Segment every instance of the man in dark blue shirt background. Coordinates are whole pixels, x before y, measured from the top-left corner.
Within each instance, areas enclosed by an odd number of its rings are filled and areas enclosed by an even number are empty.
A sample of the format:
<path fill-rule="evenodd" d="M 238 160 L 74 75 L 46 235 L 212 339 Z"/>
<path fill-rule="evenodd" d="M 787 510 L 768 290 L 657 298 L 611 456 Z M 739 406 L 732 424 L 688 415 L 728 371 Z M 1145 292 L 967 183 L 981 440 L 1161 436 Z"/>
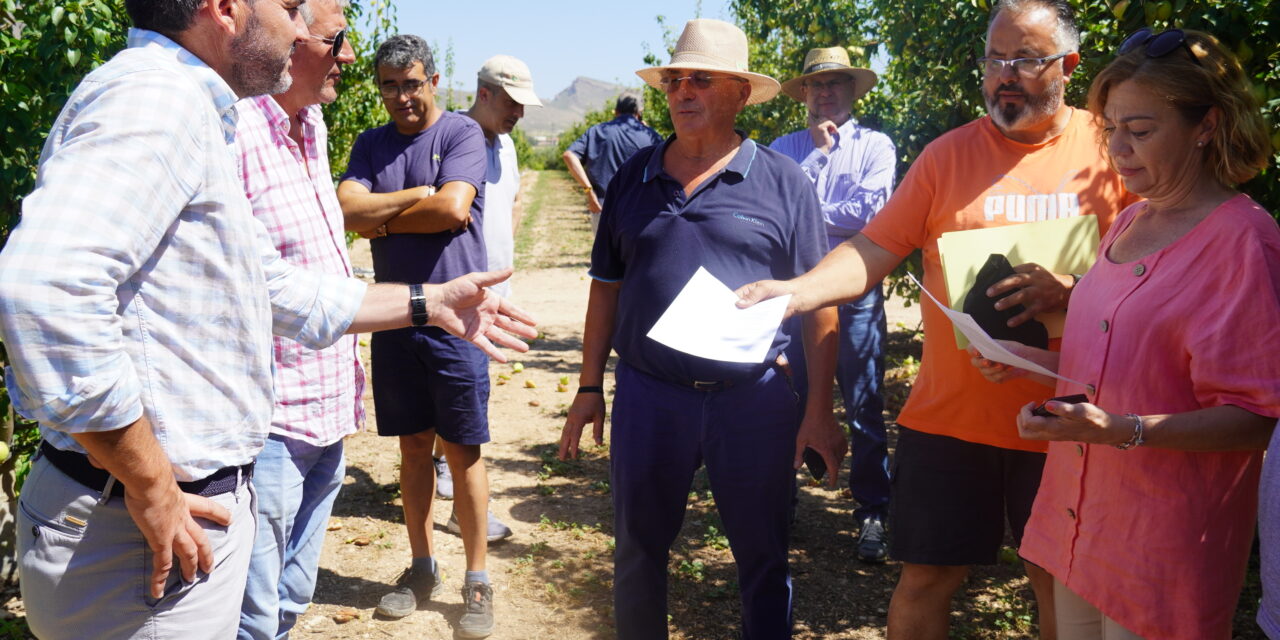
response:
<path fill-rule="evenodd" d="M 740 29 L 722 21 L 698 19 L 687 23 L 670 65 L 637 71 L 648 84 L 665 91 L 676 134 L 664 143 L 640 151 L 621 166 L 610 185 L 592 255 L 591 285 L 578 390 L 562 433 L 560 457 L 576 457 L 583 427 L 591 422 L 597 444 L 603 440 L 605 364 L 612 348 L 619 353 L 612 423 L 611 486 L 615 515 L 614 611 L 618 638 L 667 638 L 667 570 L 670 547 L 680 529 L 693 475 L 703 463 L 738 567 L 744 638 L 778 638 L 790 636 L 792 591 L 787 559 L 795 471 L 805 447 L 813 448 L 836 470 L 847 446 L 833 418 L 831 385 L 814 385 L 802 405 L 779 357 L 793 339 L 797 322 L 786 322 L 774 337 L 766 358 L 758 363 L 725 362 L 693 356 L 659 343 L 646 334 L 700 267 L 732 289 L 763 274 L 800 274 L 819 261 L 826 250 L 822 215 L 814 188 L 794 162 L 735 131 L 735 117 L 746 105 L 764 102 L 780 91 L 776 79 L 747 71 L 747 41 Z M 810 378 L 832 380 L 835 364 L 835 312 L 829 308 L 803 318 Z"/>
<path fill-rule="evenodd" d="M 591 127 L 572 143 L 562 156 L 571 175 L 585 191 L 592 220 L 593 234 L 598 228 L 599 218 L 608 185 L 620 166 L 639 150 L 662 142 L 662 138 L 651 128 L 645 125 L 640 118 L 637 100 L 631 95 L 622 95 L 616 102 L 614 119 Z"/>

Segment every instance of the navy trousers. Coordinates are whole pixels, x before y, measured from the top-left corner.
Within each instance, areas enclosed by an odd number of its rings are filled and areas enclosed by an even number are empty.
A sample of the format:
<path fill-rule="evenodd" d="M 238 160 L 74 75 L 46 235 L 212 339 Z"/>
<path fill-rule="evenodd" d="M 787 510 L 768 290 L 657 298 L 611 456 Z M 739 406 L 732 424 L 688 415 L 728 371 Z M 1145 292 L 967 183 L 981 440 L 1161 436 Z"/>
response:
<path fill-rule="evenodd" d="M 758 379 L 740 383 L 726 390 L 706 392 L 660 380 L 619 362 L 616 372 L 617 390 L 613 406 L 611 440 L 611 476 L 616 535 L 614 597 L 618 639 L 667 638 L 667 580 L 670 549 L 681 527 L 694 474 L 704 463 L 718 510 L 737 565 L 742 605 L 743 638 L 750 640 L 790 638 L 792 589 L 788 566 L 789 520 L 795 474 L 792 465 L 801 408 L 790 382 L 777 370 L 767 369 Z"/>

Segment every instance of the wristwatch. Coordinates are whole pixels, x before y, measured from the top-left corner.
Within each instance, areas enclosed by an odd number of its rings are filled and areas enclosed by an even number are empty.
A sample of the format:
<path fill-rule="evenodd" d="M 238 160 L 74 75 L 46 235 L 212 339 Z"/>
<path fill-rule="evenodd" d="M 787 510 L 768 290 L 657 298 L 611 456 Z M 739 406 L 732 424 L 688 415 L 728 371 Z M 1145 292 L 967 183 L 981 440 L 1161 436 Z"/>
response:
<path fill-rule="evenodd" d="M 429 320 L 426 304 L 426 299 L 422 284 L 409 284 L 410 294 L 411 325 L 415 326 L 423 326 L 427 324 Z"/>

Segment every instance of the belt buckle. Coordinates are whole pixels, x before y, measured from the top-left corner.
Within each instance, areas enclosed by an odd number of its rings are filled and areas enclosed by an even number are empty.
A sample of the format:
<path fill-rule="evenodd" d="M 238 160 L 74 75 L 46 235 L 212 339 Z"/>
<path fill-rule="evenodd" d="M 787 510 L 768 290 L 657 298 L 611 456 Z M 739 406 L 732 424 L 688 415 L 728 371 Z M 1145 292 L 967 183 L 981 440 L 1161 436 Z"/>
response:
<path fill-rule="evenodd" d="M 695 390 L 704 391 L 712 391 L 721 390 L 723 387 L 723 381 L 702 381 L 696 380 L 691 384 Z"/>

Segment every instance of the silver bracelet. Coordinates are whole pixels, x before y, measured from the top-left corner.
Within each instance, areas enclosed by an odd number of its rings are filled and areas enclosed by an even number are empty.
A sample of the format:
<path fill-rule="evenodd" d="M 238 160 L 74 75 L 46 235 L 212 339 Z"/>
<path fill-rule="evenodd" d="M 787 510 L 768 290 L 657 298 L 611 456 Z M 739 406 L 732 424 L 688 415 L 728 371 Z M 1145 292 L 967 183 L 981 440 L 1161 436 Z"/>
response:
<path fill-rule="evenodd" d="M 1124 443 L 1115 445 L 1116 449 L 1126 450 L 1141 446 L 1144 442 L 1144 425 L 1141 416 L 1129 412 L 1126 416 L 1133 419 L 1135 423 L 1134 432 L 1130 440 Z"/>

